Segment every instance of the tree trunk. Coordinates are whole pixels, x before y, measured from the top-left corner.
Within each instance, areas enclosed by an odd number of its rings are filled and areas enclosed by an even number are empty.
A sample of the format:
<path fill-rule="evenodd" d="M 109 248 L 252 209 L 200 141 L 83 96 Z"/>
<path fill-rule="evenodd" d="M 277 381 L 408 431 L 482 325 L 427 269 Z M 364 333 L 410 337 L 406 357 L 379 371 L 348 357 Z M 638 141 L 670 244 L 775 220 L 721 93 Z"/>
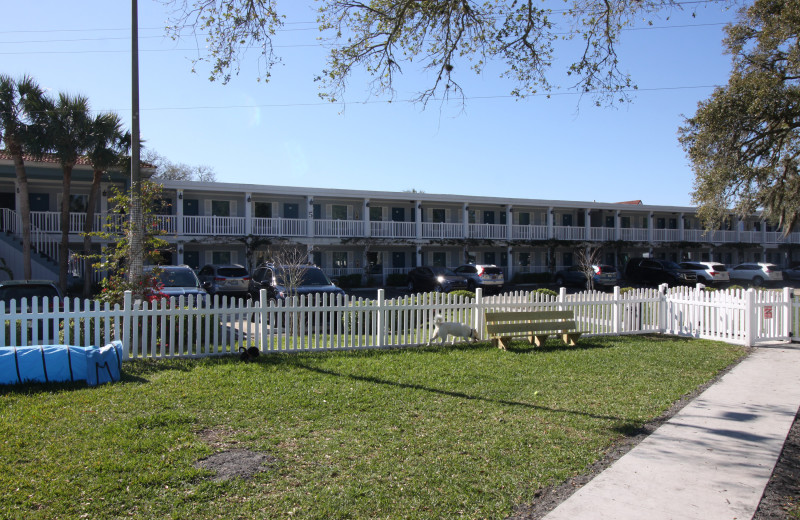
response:
<path fill-rule="evenodd" d="M 92 272 L 93 274 L 92 262 L 88 259 L 91 253 L 92 239 L 90 233 L 94 231 L 93 227 L 94 221 L 95 209 L 100 188 L 100 184 L 102 177 L 102 170 L 94 169 L 92 183 L 89 194 L 86 215 L 86 219 L 84 225 L 83 250 L 86 257 L 84 260 L 84 278 L 83 295 L 86 299 L 91 297 L 92 281 Z"/>
<path fill-rule="evenodd" d="M 31 258 L 31 252 L 32 248 L 31 239 L 30 208 L 30 202 L 28 184 L 26 171 L 22 155 L 21 147 L 8 143 L 14 162 L 19 191 L 19 206 L 17 210 L 20 216 L 22 230 L 23 274 L 24 279 L 31 279 L 32 275 Z"/>
<path fill-rule="evenodd" d="M 61 221 L 61 240 L 59 252 L 59 284 L 63 294 L 66 295 L 68 286 L 69 245 L 70 203 L 70 194 L 71 176 L 73 165 L 69 164 L 63 166 L 62 200 Z"/>

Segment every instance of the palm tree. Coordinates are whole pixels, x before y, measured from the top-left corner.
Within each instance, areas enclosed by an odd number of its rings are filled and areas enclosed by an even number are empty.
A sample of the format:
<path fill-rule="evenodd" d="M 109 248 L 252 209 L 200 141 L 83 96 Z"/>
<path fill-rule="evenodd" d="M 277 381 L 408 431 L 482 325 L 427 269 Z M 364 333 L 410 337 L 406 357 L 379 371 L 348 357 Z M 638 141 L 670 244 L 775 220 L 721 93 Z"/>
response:
<path fill-rule="evenodd" d="M 88 99 L 83 96 L 72 96 L 61 92 L 56 100 L 44 96 L 40 107 L 31 114 L 37 123 L 38 135 L 60 162 L 62 169 L 62 202 L 60 223 L 61 231 L 61 241 L 59 251 L 59 282 L 62 292 L 66 292 L 68 279 L 70 215 L 71 203 L 70 191 L 72 171 L 77 161 L 89 148 L 91 129 L 91 119 Z"/>
<path fill-rule="evenodd" d="M 19 80 L 15 80 L 7 75 L 0 75 L 0 141 L 13 158 L 19 194 L 19 205 L 18 209 L 21 219 L 23 250 L 23 275 L 25 279 L 31 279 L 31 250 L 30 205 L 28 183 L 23 157 L 25 153 L 34 151 L 32 146 L 30 128 L 27 122 L 31 107 L 39 104 L 44 96 L 42 89 L 28 76 L 24 76 Z"/>
<path fill-rule="evenodd" d="M 84 225 L 84 235 L 83 246 L 84 254 L 89 254 L 91 249 L 94 215 L 103 173 L 109 168 L 121 163 L 130 144 L 130 133 L 123 132 L 121 119 L 118 114 L 111 112 L 97 115 L 91 122 L 88 156 L 93 168 L 93 177 L 88 199 L 86 218 Z M 83 295 L 88 298 L 91 294 L 92 267 L 90 262 L 85 262 Z"/>

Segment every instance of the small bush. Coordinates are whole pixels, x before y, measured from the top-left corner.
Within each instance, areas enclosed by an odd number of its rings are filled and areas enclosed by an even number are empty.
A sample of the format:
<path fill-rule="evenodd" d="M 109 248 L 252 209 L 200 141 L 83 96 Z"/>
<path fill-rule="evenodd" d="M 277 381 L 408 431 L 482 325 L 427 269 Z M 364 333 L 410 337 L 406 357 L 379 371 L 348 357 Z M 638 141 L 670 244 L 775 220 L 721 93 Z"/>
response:
<path fill-rule="evenodd" d="M 547 296 L 558 297 L 558 293 L 550 289 L 544 288 L 539 288 L 533 292 Z"/>
<path fill-rule="evenodd" d="M 471 299 L 475 299 L 476 296 L 474 292 L 466 290 L 457 290 L 449 293 L 449 295 L 454 296 L 463 296 L 466 298 Z"/>

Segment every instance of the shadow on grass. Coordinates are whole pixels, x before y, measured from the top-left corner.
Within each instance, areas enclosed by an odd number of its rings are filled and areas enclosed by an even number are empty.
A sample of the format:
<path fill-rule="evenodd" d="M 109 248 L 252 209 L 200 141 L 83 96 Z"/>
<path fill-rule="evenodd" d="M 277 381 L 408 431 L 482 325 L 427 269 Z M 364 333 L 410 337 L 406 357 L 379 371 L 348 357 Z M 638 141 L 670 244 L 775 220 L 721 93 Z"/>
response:
<path fill-rule="evenodd" d="M 458 391 L 435 388 L 417 384 L 387 380 L 372 376 L 364 376 L 343 373 L 299 363 L 296 363 L 296 368 L 304 369 L 318 374 L 351 379 L 355 381 L 391 386 L 399 388 L 417 390 L 461 399 L 482 401 L 492 403 L 527 408 L 536 410 L 588 417 L 595 419 L 614 421 L 622 421 L 622 417 L 594 414 L 587 412 L 555 408 L 519 401 L 514 401 L 502 399 L 495 399 L 483 396 L 472 395 Z"/>
<path fill-rule="evenodd" d="M 611 348 L 611 345 L 594 342 L 590 339 L 578 341 L 576 345 L 572 346 L 566 344 L 558 340 L 548 340 L 544 346 L 539 347 L 526 341 L 512 341 L 510 345 L 507 349 L 507 352 L 516 353 L 550 353 L 554 352 L 599 349 L 604 349 Z"/>

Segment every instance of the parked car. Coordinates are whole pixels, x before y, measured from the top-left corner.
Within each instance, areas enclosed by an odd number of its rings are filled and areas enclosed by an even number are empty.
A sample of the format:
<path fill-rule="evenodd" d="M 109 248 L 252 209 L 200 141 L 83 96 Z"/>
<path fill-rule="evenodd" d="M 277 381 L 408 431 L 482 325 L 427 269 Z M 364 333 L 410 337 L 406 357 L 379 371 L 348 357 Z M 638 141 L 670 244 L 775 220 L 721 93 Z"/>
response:
<path fill-rule="evenodd" d="M 148 266 L 143 269 L 145 274 L 151 273 L 154 269 L 158 269 L 158 280 L 161 285 L 159 291 L 160 295 L 167 297 L 173 297 L 186 296 L 195 297 L 198 303 L 203 304 L 207 301 L 208 294 L 202 286 L 197 276 L 190 266 L 184 265 L 178 266 Z"/>
<path fill-rule="evenodd" d="M 697 276 L 695 272 L 691 270 L 681 268 L 677 263 L 667 260 L 644 258 L 633 258 L 628 261 L 625 270 L 625 277 L 628 281 L 645 285 L 657 286 L 665 283 L 671 286 L 677 286 L 681 285 L 692 286 L 697 283 Z"/>
<path fill-rule="evenodd" d="M 800 281 L 800 264 L 794 264 L 787 268 L 782 271 L 784 281 L 785 280 L 796 281 Z"/>
<path fill-rule="evenodd" d="M 247 269 L 240 265 L 218 265 L 210 264 L 201 268 L 197 274 L 204 289 L 211 295 L 217 294 L 244 297 L 249 295 L 249 285 L 250 277 Z"/>
<path fill-rule="evenodd" d="M 15 301 L 16 310 L 20 311 L 22 307 L 22 299 L 26 300 L 27 307 L 31 312 L 44 314 L 55 310 L 55 300 L 58 299 L 59 310 L 63 310 L 63 303 L 61 291 L 55 282 L 46 280 L 10 280 L 0 282 L 0 301 L 5 302 L 6 313 L 10 311 L 11 301 Z M 37 324 L 38 338 L 44 338 L 46 334 L 51 339 L 57 337 L 60 320 L 48 319 L 38 319 Z M 33 330 L 32 321 L 28 321 L 28 338 L 33 337 Z M 44 307 L 44 298 L 48 298 L 47 308 Z M 33 305 L 33 298 L 37 298 L 36 306 Z"/>
<path fill-rule="evenodd" d="M 268 264 L 263 264 L 255 269 L 249 282 L 249 293 L 254 298 L 258 298 L 261 289 L 266 289 L 268 300 L 285 300 L 288 296 L 297 295 L 323 294 L 344 295 L 345 291 L 335 285 L 320 268 L 312 265 L 291 266 Z M 291 285 L 296 285 L 292 290 Z"/>
<path fill-rule="evenodd" d="M 774 264 L 768 263 L 755 262 L 751 263 L 742 263 L 728 270 L 732 282 L 745 283 L 756 287 L 761 286 L 767 283 L 774 283 L 783 280 L 782 271 Z"/>
<path fill-rule="evenodd" d="M 408 274 L 407 286 L 410 291 L 417 292 L 431 291 L 440 292 L 450 292 L 456 290 L 467 290 L 467 279 L 458 275 L 448 268 L 435 266 L 423 266 L 412 269 Z"/>
<path fill-rule="evenodd" d="M 706 285 L 726 283 L 730 281 L 730 276 L 725 265 L 715 262 L 693 261 L 691 262 L 682 262 L 679 264 L 682 268 L 694 271 L 697 276 L 697 281 Z"/>
<path fill-rule="evenodd" d="M 502 269 L 490 264 L 465 264 L 453 269 L 454 273 L 467 279 L 467 289 L 473 291 L 479 287 L 488 292 L 502 290 L 504 283 L 504 275 Z"/>
<path fill-rule="evenodd" d="M 581 266 L 571 266 L 571 267 L 557 271 L 554 278 L 556 285 L 561 286 L 571 286 L 587 288 L 587 278 L 585 273 Z M 617 283 L 617 270 L 614 266 L 602 264 L 600 265 L 592 265 L 594 286 L 599 288 L 606 287 L 614 287 Z"/>

